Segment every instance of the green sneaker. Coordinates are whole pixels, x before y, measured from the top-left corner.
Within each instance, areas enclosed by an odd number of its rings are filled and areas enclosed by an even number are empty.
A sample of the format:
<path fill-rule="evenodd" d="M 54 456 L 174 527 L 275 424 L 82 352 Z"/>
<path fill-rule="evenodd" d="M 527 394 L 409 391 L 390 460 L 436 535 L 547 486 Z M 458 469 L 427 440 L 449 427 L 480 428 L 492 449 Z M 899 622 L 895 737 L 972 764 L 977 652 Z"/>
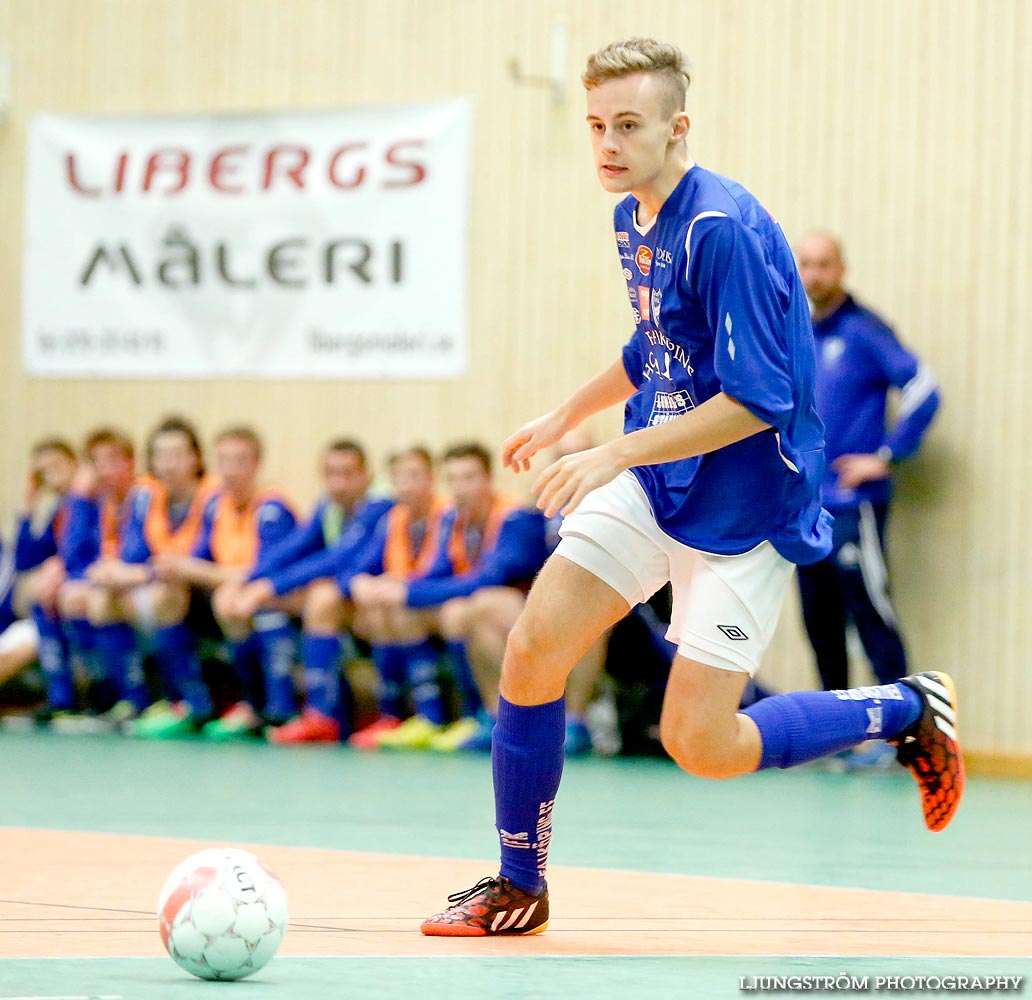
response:
<path fill-rule="evenodd" d="M 195 735 L 197 727 L 197 721 L 186 703 L 180 702 L 170 706 L 163 712 L 159 711 L 153 712 L 149 710 L 132 724 L 131 734 L 135 737 L 145 739 L 175 739 Z"/>
<path fill-rule="evenodd" d="M 428 749 L 431 740 L 447 728 L 443 725 L 434 724 L 423 716 L 416 714 L 391 731 L 385 734 L 378 742 L 378 748 L 386 750 L 423 750 Z"/>
<path fill-rule="evenodd" d="M 261 736 L 262 721 L 248 702 L 238 702 L 219 718 L 208 722 L 202 729 L 203 738 L 217 742 L 225 742 Z"/>
<path fill-rule="evenodd" d="M 107 711 L 90 719 L 82 728 L 82 732 L 93 734 L 105 734 L 125 732 L 129 732 L 138 715 L 136 707 L 129 700 L 123 700 L 118 702 Z"/>
<path fill-rule="evenodd" d="M 449 725 L 430 739 L 427 748 L 432 751 L 443 753 L 456 753 L 464 743 L 480 730 L 481 724 L 479 720 L 469 716 Z"/>

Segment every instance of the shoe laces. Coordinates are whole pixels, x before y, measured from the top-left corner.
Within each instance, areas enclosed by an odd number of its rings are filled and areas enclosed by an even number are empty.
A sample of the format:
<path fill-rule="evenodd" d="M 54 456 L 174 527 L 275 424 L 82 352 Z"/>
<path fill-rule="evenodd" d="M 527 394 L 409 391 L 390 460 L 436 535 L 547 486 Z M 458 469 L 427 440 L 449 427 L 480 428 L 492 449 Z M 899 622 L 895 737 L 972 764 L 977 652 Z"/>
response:
<path fill-rule="evenodd" d="M 489 876 L 482 879 L 476 884 L 468 889 L 454 893 L 448 896 L 449 903 L 457 905 L 463 903 L 475 895 L 485 890 L 494 889 L 500 886 L 501 880 L 495 876 Z"/>

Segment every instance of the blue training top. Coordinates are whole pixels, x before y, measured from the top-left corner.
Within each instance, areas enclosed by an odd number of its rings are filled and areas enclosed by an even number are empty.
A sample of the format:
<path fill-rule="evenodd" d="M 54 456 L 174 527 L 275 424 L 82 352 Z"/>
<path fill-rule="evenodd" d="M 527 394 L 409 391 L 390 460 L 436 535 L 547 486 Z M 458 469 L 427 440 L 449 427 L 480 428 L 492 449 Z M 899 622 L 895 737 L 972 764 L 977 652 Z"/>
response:
<path fill-rule="evenodd" d="M 802 565 L 822 559 L 831 549 L 830 517 L 820 506 L 820 487 L 824 473 L 822 426 L 814 406 L 814 344 L 807 301 L 789 245 L 776 221 L 743 186 L 693 165 L 649 224 L 637 225 L 637 200 L 629 195 L 615 209 L 616 240 L 637 327 L 622 355 L 628 377 L 638 390 L 625 406 L 625 433 L 669 421 L 724 391 L 773 428 L 706 455 L 632 469 L 649 498 L 658 523 L 670 536 L 693 548 L 722 555 L 741 554 L 768 540 L 788 560 Z"/>
<path fill-rule="evenodd" d="M 817 409 L 825 423 L 827 467 L 823 502 L 832 511 L 855 508 L 863 502 L 885 503 L 891 498 L 891 479 L 868 481 L 853 490 L 840 490 L 831 462 L 843 454 L 873 454 L 886 447 L 894 460 L 902 460 L 915 453 L 938 408 L 941 399 L 933 372 L 899 343 L 892 329 L 876 314 L 848 296 L 841 306 L 827 317 L 813 324 L 817 347 Z M 902 389 L 894 427 L 889 433 L 886 426 L 886 402 L 889 388 Z"/>

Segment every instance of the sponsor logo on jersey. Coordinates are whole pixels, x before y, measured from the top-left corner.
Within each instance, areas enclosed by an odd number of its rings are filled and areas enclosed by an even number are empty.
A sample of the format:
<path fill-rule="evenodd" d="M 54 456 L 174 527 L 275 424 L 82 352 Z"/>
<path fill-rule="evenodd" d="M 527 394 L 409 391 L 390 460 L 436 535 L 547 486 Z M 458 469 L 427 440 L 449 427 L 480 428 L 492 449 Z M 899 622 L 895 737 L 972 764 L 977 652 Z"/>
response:
<path fill-rule="evenodd" d="M 828 367 L 835 366 L 845 352 L 845 342 L 843 338 L 839 336 L 831 336 L 824 339 L 821 346 L 821 358 L 824 365 Z"/>
<path fill-rule="evenodd" d="M 650 313 L 649 309 L 650 301 L 650 289 L 644 286 L 638 286 L 637 290 L 638 298 L 638 307 L 642 316 L 646 322 L 650 321 Z"/>
<path fill-rule="evenodd" d="M 662 293 L 660 289 L 654 288 L 651 294 L 651 305 L 652 321 L 658 325 L 660 321 L 660 314 L 662 298 Z"/>
<path fill-rule="evenodd" d="M 632 280 L 633 275 L 630 269 L 625 267 L 622 271 L 623 277 L 628 281 Z"/>
<path fill-rule="evenodd" d="M 649 426 L 654 426 L 668 422 L 694 409 L 694 404 L 688 392 L 684 390 L 677 390 L 669 392 L 656 392 L 649 420 Z"/>
<path fill-rule="evenodd" d="M 634 286 L 628 286 L 627 291 L 630 300 L 633 306 L 636 301 L 636 292 Z"/>
<path fill-rule="evenodd" d="M 671 265 L 673 261 L 673 256 L 671 251 L 658 247 L 656 249 L 656 259 L 657 267 L 664 268 L 668 265 Z"/>
<path fill-rule="evenodd" d="M 630 242 L 629 233 L 625 231 L 616 231 L 616 239 L 618 247 L 629 248 L 630 246 Z"/>
<path fill-rule="evenodd" d="M 641 321 L 641 315 L 638 309 L 632 307 L 635 323 L 637 326 Z"/>
<path fill-rule="evenodd" d="M 653 253 L 649 247 L 643 245 L 639 247 L 635 256 L 635 261 L 638 269 L 643 276 L 648 276 L 652 267 Z"/>

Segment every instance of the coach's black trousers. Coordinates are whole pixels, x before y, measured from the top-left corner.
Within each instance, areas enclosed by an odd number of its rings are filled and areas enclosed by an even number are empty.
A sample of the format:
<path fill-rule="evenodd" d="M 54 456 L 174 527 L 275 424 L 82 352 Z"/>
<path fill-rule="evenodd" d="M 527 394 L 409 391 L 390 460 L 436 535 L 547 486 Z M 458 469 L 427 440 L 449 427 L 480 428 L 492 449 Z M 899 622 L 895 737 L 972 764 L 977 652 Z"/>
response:
<path fill-rule="evenodd" d="M 907 673 L 906 654 L 890 592 L 885 557 L 885 532 L 888 505 L 865 503 L 856 509 L 835 512 L 833 551 L 827 558 L 813 565 L 799 567 L 798 574 L 805 628 L 815 653 L 823 688 L 835 691 L 849 687 L 846 629 L 849 620 L 854 623 L 878 683 L 892 683 Z"/>

